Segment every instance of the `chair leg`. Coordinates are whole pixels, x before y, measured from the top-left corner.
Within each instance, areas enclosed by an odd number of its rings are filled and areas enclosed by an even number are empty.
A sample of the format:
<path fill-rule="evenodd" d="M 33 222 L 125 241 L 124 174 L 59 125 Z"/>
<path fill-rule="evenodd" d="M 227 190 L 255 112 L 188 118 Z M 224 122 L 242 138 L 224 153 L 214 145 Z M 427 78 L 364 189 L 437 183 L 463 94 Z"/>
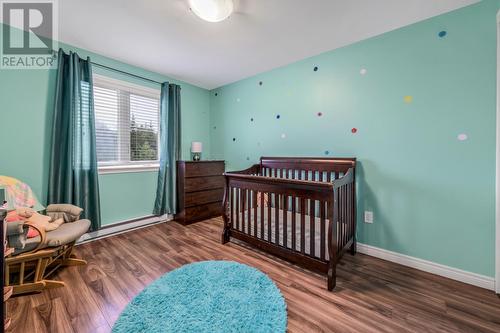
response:
<path fill-rule="evenodd" d="M 20 285 L 13 285 L 13 295 L 25 294 L 26 293 L 41 292 L 44 290 L 45 286 L 46 285 L 44 281 L 36 281 L 38 282 L 31 283 L 27 283 Z"/>
<path fill-rule="evenodd" d="M 49 280 L 44 280 L 45 284 L 45 288 L 43 289 L 50 289 L 62 287 L 65 287 L 65 283 L 63 281 Z"/>
<path fill-rule="evenodd" d="M 77 266 L 86 265 L 87 263 L 87 261 L 86 260 L 74 258 L 71 257 L 66 259 L 62 262 L 63 267 L 64 266 Z"/>

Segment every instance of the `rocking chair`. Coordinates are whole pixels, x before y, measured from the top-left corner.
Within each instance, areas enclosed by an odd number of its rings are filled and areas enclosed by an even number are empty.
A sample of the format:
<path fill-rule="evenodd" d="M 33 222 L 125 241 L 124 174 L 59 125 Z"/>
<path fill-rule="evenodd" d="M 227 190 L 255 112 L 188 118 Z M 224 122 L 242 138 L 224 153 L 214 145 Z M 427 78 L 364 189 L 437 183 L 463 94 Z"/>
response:
<path fill-rule="evenodd" d="M 33 228 L 38 231 L 39 236 L 23 240 L 23 248 L 15 250 L 13 254 L 5 258 L 5 286 L 13 286 L 13 295 L 34 292 L 38 292 L 47 289 L 66 286 L 64 282 L 49 279 L 61 267 L 87 264 L 85 260 L 78 259 L 71 253 L 76 241 L 87 232 L 90 226 L 90 220 L 80 219 L 82 208 L 67 204 L 57 204 L 47 206 L 46 213 L 54 220 L 63 217 L 64 223 L 54 231 L 47 232 L 27 223 L 10 226 L 11 222 L 8 223 L 8 237 L 11 242 L 16 235 L 25 235 L 29 227 Z"/>

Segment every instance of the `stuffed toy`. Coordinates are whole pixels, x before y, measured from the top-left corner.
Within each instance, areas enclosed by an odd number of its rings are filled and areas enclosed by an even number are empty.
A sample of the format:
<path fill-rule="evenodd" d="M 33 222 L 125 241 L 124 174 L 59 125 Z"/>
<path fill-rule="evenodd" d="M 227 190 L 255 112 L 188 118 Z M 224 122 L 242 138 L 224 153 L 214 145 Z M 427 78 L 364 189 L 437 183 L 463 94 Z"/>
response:
<path fill-rule="evenodd" d="M 47 232 L 57 229 L 60 225 L 64 223 L 64 219 L 60 218 L 53 221 L 51 217 L 40 214 L 30 208 L 18 208 L 14 211 L 9 212 L 5 220 L 8 222 L 22 220 L 29 224 L 33 225 L 38 228 Z M 32 238 L 38 236 L 38 232 L 30 227 L 27 237 Z"/>

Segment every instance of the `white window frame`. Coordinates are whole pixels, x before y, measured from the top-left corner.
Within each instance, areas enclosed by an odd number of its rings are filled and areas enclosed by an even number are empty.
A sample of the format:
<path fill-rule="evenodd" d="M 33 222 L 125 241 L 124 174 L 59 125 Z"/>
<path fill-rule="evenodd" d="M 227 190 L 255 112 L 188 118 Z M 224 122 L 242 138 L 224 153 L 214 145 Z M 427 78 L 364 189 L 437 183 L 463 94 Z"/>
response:
<path fill-rule="evenodd" d="M 158 128 L 158 160 L 148 161 L 127 161 L 123 158 L 121 162 L 98 162 L 98 170 L 99 174 L 121 173 L 134 172 L 141 172 L 156 171 L 159 169 L 160 137 Z M 93 73 L 93 84 L 101 87 L 115 90 L 119 89 L 123 91 L 129 91 L 131 90 L 143 96 L 160 100 L 161 93 L 159 88 L 156 89 L 112 78 L 99 74 Z M 120 113 L 120 121 L 130 122 L 130 116 L 129 103 L 125 107 L 126 112 Z M 130 140 L 130 133 L 120 133 L 119 140 Z M 129 155 L 129 151 L 118 151 L 119 156 Z M 118 129 L 123 131 L 125 129 L 118 123 Z M 124 145 L 120 142 L 118 146 L 120 150 Z M 158 125 L 160 125 L 160 116 L 158 113 Z M 126 144 L 128 148 L 131 144 Z"/>

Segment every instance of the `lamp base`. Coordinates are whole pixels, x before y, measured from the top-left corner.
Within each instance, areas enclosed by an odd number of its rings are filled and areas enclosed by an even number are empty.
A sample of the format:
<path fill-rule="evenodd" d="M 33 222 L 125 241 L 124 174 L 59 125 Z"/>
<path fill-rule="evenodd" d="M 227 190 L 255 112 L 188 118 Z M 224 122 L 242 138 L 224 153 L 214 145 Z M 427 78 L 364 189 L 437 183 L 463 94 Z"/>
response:
<path fill-rule="evenodd" d="M 201 154 L 199 153 L 193 153 L 193 158 L 192 156 L 193 161 L 200 161 L 201 159 Z"/>

